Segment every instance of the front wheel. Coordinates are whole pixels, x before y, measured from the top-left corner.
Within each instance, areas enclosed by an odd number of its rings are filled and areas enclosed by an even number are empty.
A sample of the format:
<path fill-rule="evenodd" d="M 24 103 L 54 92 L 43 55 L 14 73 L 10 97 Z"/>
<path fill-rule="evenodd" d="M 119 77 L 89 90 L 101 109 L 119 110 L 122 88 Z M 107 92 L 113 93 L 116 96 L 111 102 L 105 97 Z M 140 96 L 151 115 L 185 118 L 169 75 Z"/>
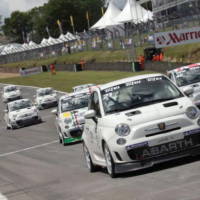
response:
<path fill-rule="evenodd" d="M 96 171 L 97 169 L 97 168 L 93 163 L 89 152 L 87 147 L 86 146 L 84 142 L 83 143 L 83 151 L 86 162 L 88 168 L 91 173 Z"/>
<path fill-rule="evenodd" d="M 115 164 L 113 160 L 112 156 L 108 147 L 106 143 L 104 146 L 104 155 L 106 163 L 107 171 L 111 178 L 115 178 L 116 177 L 115 168 Z"/>

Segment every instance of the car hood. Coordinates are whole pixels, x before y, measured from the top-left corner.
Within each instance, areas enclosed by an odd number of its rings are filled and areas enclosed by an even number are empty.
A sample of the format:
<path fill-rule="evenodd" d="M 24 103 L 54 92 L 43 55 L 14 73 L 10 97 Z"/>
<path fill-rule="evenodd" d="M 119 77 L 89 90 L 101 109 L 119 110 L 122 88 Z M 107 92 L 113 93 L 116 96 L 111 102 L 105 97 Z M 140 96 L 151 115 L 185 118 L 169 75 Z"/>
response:
<path fill-rule="evenodd" d="M 172 100 L 154 104 L 137 108 L 109 115 L 103 118 L 105 119 L 104 124 L 106 124 L 106 126 L 114 127 L 118 124 L 121 123 L 125 123 L 131 126 L 134 126 L 150 122 L 156 120 L 164 119 L 166 118 L 184 114 L 186 110 L 189 106 L 193 106 L 192 102 L 189 98 L 185 97 L 184 97 Z"/>
<path fill-rule="evenodd" d="M 9 97 L 16 96 L 20 95 L 20 92 L 21 91 L 17 90 L 15 91 L 4 93 L 4 97 Z"/>
<path fill-rule="evenodd" d="M 33 107 L 21 109 L 19 110 L 10 112 L 9 115 L 12 119 L 14 115 L 15 117 L 17 114 L 17 117 L 22 117 L 28 114 L 29 115 L 33 115 L 31 114 L 37 113 L 37 110 L 35 106 L 33 106 Z"/>
<path fill-rule="evenodd" d="M 57 95 L 46 95 L 42 97 L 37 97 L 37 101 L 44 101 L 53 100 L 57 99 L 56 96 Z"/>

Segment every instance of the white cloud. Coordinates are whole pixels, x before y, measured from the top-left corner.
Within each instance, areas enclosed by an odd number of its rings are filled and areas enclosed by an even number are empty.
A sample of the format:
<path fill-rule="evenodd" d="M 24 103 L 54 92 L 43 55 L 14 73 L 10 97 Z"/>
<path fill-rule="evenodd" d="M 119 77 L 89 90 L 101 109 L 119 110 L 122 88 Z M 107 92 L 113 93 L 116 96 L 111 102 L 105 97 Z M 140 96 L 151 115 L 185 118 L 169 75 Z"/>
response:
<path fill-rule="evenodd" d="M 1 16 L 6 17 L 10 16 L 11 12 L 18 10 L 22 11 L 26 11 L 32 9 L 33 7 L 40 6 L 49 1 L 47 0 L 0 0 L 0 15 L 3 15 Z"/>

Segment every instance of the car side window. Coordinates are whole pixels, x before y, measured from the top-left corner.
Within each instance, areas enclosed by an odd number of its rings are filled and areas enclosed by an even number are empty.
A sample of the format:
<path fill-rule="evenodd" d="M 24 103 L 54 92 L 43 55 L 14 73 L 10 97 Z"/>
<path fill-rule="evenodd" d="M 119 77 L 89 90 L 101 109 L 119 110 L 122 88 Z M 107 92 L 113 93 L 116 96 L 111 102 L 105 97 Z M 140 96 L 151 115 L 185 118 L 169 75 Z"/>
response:
<path fill-rule="evenodd" d="M 169 73 L 168 76 L 170 79 L 171 81 L 173 77 L 171 73 Z"/>
<path fill-rule="evenodd" d="M 99 98 L 97 92 L 94 92 L 91 96 L 89 107 L 91 109 L 95 110 L 96 111 L 96 115 L 97 117 L 101 117 L 100 107 L 99 102 Z"/>

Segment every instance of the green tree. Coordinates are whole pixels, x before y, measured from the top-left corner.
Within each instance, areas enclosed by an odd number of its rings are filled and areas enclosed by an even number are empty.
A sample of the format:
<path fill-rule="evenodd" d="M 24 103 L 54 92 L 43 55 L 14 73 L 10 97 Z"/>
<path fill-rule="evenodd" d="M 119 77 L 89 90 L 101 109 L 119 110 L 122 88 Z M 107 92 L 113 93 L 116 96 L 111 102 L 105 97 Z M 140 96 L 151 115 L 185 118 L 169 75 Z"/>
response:
<path fill-rule="evenodd" d="M 86 12 L 90 13 L 89 14 L 90 20 L 90 25 L 94 24 L 101 16 L 101 8 L 104 4 L 104 0 L 49 0 L 49 2 L 40 7 L 33 8 L 33 9 L 27 12 L 14 11 L 11 15 L 11 17 L 5 19 L 5 22 L 2 28 L 5 34 L 13 39 L 14 41 L 21 42 L 24 40 L 23 35 L 26 37 L 28 34 L 31 38 L 31 39 L 39 43 L 43 37 L 49 37 L 46 30 L 48 26 L 51 36 L 56 37 L 60 36 L 59 29 L 57 23 L 58 18 L 61 21 L 64 33 L 68 31 L 73 32 L 72 27 L 70 21 L 70 16 L 73 16 L 75 28 L 75 31 L 80 32 L 88 28 L 86 17 Z"/>

